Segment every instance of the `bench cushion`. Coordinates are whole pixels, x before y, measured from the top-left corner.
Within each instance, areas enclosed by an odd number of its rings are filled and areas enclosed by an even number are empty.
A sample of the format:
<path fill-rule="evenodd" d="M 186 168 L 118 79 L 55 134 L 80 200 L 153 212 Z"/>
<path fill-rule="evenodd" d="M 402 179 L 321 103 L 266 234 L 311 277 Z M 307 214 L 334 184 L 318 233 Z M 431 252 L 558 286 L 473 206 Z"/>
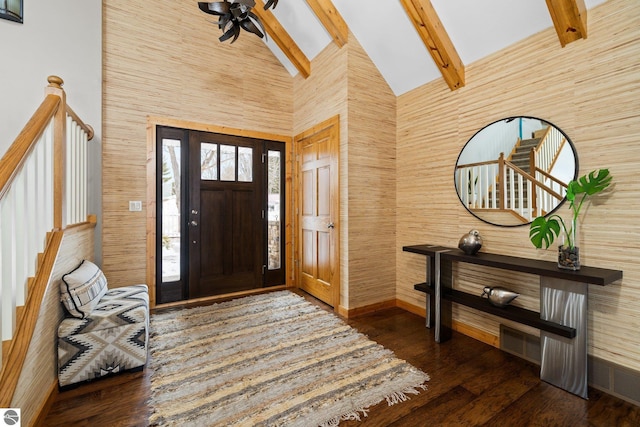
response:
<path fill-rule="evenodd" d="M 147 285 L 134 285 L 130 286 L 112 289 L 107 291 L 95 308 L 87 317 L 83 318 L 68 317 L 63 320 L 59 326 L 58 331 L 58 337 L 62 338 L 67 336 L 98 331 L 124 325 L 145 322 L 147 321 L 149 303 L 148 290 Z"/>

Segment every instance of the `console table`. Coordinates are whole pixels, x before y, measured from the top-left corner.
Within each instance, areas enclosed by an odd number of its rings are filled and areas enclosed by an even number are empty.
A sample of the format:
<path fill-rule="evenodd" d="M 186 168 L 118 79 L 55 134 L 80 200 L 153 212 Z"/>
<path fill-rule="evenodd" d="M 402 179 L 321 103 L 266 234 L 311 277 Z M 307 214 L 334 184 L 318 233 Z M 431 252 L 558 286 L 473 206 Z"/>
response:
<path fill-rule="evenodd" d="M 559 269 L 555 262 L 536 260 L 481 252 L 474 255 L 468 255 L 456 248 L 424 244 L 403 247 L 403 251 L 423 255 L 427 259 L 426 282 L 413 285 L 415 289 L 426 293 L 426 326 L 430 327 L 435 324 L 435 342 L 444 342 L 451 338 L 452 303 L 460 304 L 539 329 L 541 341 L 541 379 L 587 399 L 587 307 L 588 285 L 608 285 L 622 278 L 622 271 L 583 266 L 577 271 Z M 473 264 L 538 275 L 540 279 L 540 312 L 529 310 L 512 305 L 502 308 L 491 305 L 488 300 L 453 288 L 452 262 Z M 492 285 L 486 282 L 482 287 Z"/>

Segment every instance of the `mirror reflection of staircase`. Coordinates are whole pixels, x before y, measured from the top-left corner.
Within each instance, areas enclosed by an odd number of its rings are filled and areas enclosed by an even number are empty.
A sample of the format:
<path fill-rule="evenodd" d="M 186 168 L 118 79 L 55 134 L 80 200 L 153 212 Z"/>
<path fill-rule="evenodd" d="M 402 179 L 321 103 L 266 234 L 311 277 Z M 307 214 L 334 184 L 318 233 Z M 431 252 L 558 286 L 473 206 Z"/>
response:
<path fill-rule="evenodd" d="M 473 212 L 482 211 L 483 216 L 496 216 L 496 223 L 501 223 L 499 218 L 509 216 L 512 221 L 514 216 L 522 223 L 527 223 L 537 216 L 550 212 L 563 200 L 567 185 L 553 177 L 551 172 L 566 140 L 563 134 L 552 126 L 546 125 L 540 129 L 533 131 L 530 138 L 516 140 L 508 157 L 501 153 L 497 160 L 458 165 L 456 170 L 459 195 L 465 206 Z M 461 187 L 468 192 L 460 191 Z M 494 222 L 491 217 L 488 222 Z"/>

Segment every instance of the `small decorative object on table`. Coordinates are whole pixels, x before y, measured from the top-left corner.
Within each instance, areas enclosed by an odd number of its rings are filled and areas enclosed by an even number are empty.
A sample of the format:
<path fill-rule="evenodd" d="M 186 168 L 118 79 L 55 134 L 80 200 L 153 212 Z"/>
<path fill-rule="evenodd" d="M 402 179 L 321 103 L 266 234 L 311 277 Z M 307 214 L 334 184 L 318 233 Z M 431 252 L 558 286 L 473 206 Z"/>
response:
<path fill-rule="evenodd" d="M 531 221 L 529 238 L 536 248 L 541 248 L 543 243 L 547 249 L 553 242 L 556 237 L 560 237 L 562 241 L 558 248 L 558 267 L 562 269 L 579 270 L 580 266 L 579 247 L 577 243 L 577 219 L 583 204 L 588 196 L 597 194 L 608 188 L 611 183 L 612 179 L 608 169 L 598 169 L 575 180 L 570 181 L 567 187 L 566 198 L 569 202 L 572 215 L 569 229 L 561 216 L 553 214 L 548 217 L 540 216 Z"/>
<path fill-rule="evenodd" d="M 483 292 L 481 296 L 484 297 L 486 296 L 491 304 L 498 307 L 505 307 L 515 299 L 519 294 L 512 291 L 507 290 L 501 287 L 484 287 Z"/>
<path fill-rule="evenodd" d="M 477 253 L 480 249 L 483 242 L 479 232 L 475 230 L 470 230 L 468 234 L 463 235 L 459 241 L 458 248 L 460 249 L 468 255 L 473 255 Z"/>

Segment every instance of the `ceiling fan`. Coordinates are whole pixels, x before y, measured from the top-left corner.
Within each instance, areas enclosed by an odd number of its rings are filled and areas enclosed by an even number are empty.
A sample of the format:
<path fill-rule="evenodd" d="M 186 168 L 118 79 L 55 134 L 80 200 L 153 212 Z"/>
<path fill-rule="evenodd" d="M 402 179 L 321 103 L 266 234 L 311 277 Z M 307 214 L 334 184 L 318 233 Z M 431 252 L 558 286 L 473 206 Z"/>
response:
<path fill-rule="evenodd" d="M 256 5 L 255 0 L 225 0 L 215 2 L 198 2 L 199 9 L 204 12 L 213 15 L 218 16 L 218 21 L 213 23 L 223 31 L 223 35 L 219 39 L 222 43 L 230 38 L 232 44 L 239 36 L 241 28 L 262 38 L 263 38 L 265 30 L 257 15 L 251 11 Z M 264 6 L 264 10 L 277 6 L 278 0 L 268 0 Z"/>

